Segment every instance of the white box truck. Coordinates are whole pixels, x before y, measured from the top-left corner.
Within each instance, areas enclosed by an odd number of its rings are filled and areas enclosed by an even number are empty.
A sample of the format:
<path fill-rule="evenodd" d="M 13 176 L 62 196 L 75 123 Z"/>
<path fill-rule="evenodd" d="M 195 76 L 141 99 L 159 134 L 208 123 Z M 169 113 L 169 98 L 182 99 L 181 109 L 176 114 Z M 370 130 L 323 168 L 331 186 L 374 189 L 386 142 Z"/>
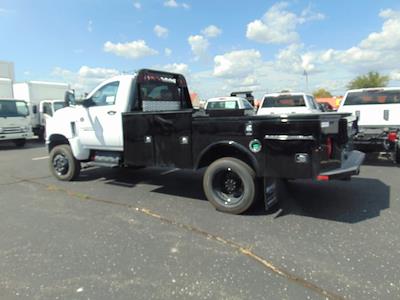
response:
<path fill-rule="evenodd" d="M 69 84 L 63 83 L 32 81 L 29 82 L 17 83 L 13 85 L 14 98 L 25 100 L 28 104 L 31 117 L 31 123 L 34 134 L 43 139 L 45 131 L 45 122 L 47 118 L 46 114 L 51 115 L 46 107 L 45 103 L 50 103 L 53 107 L 56 103 L 59 106 L 64 100 L 65 92 L 69 90 L 70 88 Z M 52 111 L 57 110 L 53 108 Z"/>
<path fill-rule="evenodd" d="M 21 147 L 25 145 L 27 139 L 33 138 L 33 136 L 29 115 L 29 110 L 26 102 L 24 101 L 12 99 L 4 99 L 0 98 L 0 141 L 10 141 L 14 143 L 17 147 Z"/>
<path fill-rule="evenodd" d="M 4 61 L 0 61 L 0 78 L 4 78 L 9 79 L 12 81 L 16 81 L 15 80 L 14 63 L 12 62 Z"/>
<path fill-rule="evenodd" d="M 11 79 L 5 78 L 0 78 L 0 98 L 13 98 L 13 88 Z"/>

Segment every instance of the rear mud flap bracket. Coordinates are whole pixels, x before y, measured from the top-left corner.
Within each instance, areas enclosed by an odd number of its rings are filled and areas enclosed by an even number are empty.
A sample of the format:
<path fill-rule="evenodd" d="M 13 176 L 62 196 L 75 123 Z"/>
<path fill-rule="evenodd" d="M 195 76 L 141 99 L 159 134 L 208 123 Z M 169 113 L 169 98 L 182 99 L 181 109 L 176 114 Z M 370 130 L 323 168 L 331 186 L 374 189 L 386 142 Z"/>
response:
<path fill-rule="evenodd" d="M 267 211 L 276 204 L 279 200 L 278 194 L 279 186 L 278 179 L 274 178 L 272 178 L 264 177 L 263 183 L 264 189 L 263 188 L 264 194 L 264 200 L 265 210 Z"/>

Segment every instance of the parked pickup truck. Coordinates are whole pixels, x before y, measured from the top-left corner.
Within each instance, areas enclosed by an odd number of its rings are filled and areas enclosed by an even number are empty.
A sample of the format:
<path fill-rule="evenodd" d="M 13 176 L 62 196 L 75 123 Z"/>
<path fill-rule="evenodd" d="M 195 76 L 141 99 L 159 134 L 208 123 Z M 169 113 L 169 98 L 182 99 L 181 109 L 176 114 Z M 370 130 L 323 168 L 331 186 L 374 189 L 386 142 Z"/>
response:
<path fill-rule="evenodd" d="M 322 112 L 319 106 L 316 102 L 313 96 L 303 93 L 273 93 L 264 95 L 263 99 L 257 112 L 258 115 L 278 114 L 315 113 L 320 113 Z"/>
<path fill-rule="evenodd" d="M 346 112 L 351 113 L 358 118 L 359 132 L 354 139 L 354 146 L 358 149 L 364 152 L 387 152 L 391 153 L 396 163 L 400 164 L 400 87 L 392 87 L 388 88 L 373 88 L 353 90 L 349 90 L 346 94 L 337 112 Z"/>
<path fill-rule="evenodd" d="M 322 180 L 337 179 L 347 179 L 352 175 L 357 175 L 364 156 L 361 152 L 348 150 L 348 141 L 356 131 L 356 118 L 348 114 L 339 113 L 254 116 L 245 116 L 243 110 L 193 110 L 186 82 L 183 75 L 144 69 L 133 75 L 124 75 L 107 80 L 94 89 L 80 105 L 73 105 L 73 95 L 67 94 L 66 101 L 71 105 L 57 111 L 47 124 L 47 143 L 50 154 L 49 165 L 54 176 L 60 180 L 69 181 L 75 179 L 79 174 L 82 162 L 111 167 L 128 166 L 149 166 L 194 169 L 206 168 L 203 179 L 203 187 L 206 197 L 218 210 L 236 214 L 246 211 L 256 200 L 259 193 L 263 194 L 266 210 L 278 201 L 278 182 L 282 179 L 310 178 Z"/>

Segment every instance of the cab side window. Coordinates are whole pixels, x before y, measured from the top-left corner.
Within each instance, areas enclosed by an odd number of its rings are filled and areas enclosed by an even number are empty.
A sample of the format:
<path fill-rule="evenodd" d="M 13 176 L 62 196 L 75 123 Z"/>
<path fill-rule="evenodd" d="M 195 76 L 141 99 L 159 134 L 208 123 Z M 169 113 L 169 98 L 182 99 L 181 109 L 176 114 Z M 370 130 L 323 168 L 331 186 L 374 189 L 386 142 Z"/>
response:
<path fill-rule="evenodd" d="M 245 109 L 248 110 L 252 110 L 254 109 L 252 105 L 245 99 L 243 99 L 243 104 Z"/>
<path fill-rule="evenodd" d="M 48 115 L 51 116 L 52 116 L 52 113 L 51 104 L 47 103 L 44 103 L 43 106 L 43 113 Z"/>
<path fill-rule="evenodd" d="M 310 96 L 306 96 L 308 101 L 311 108 L 317 110 L 319 109 L 316 103 L 314 98 Z"/>
<path fill-rule="evenodd" d="M 107 84 L 96 91 L 94 95 L 90 98 L 91 106 L 100 106 L 111 105 L 115 104 L 115 101 L 118 90 L 119 84 L 118 80 L 117 82 L 114 82 Z"/>

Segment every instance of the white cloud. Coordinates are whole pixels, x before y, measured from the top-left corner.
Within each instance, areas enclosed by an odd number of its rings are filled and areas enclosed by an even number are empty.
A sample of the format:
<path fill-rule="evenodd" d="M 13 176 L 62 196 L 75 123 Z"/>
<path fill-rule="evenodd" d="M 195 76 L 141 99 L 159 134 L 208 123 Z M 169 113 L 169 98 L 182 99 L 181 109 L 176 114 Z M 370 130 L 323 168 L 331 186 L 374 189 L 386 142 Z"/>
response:
<path fill-rule="evenodd" d="M 242 76 L 247 76 L 260 64 L 261 60 L 261 54 L 259 51 L 252 49 L 248 50 L 241 50 L 229 52 L 222 55 L 215 56 L 214 61 L 214 70 L 213 72 L 214 76 L 219 77 L 232 78 Z"/>
<path fill-rule="evenodd" d="M 140 8 L 141 10 L 141 6 L 142 7 L 140 2 L 134 2 L 133 5 L 135 8 L 139 10 Z"/>
<path fill-rule="evenodd" d="M 209 44 L 208 40 L 201 35 L 190 35 L 188 39 L 188 43 L 190 44 L 191 48 L 192 51 L 195 56 L 195 60 L 203 59 L 207 56 L 207 52 L 209 45 Z"/>
<path fill-rule="evenodd" d="M 15 12 L 15 10 L 12 10 L 4 8 L 0 8 L 0 15 L 6 15 L 11 14 Z"/>
<path fill-rule="evenodd" d="M 93 21 L 91 20 L 89 20 L 87 26 L 87 31 L 91 33 L 93 30 Z"/>
<path fill-rule="evenodd" d="M 173 51 L 169 48 L 165 48 L 164 51 L 165 56 L 168 56 L 166 57 L 171 56 L 172 52 Z"/>
<path fill-rule="evenodd" d="M 285 48 L 280 50 L 276 56 L 276 59 L 274 63 L 275 67 L 283 71 L 297 73 L 302 73 L 305 71 L 309 72 L 315 71 L 316 67 L 315 63 L 317 59 L 317 54 L 310 52 L 303 52 L 304 45 L 299 44 L 292 44 Z"/>
<path fill-rule="evenodd" d="M 53 69 L 52 76 L 58 80 L 63 81 L 70 84 L 72 88 L 76 89 L 78 94 L 82 94 L 85 92 L 90 92 L 93 88 L 106 79 L 122 74 L 118 70 L 109 68 L 103 68 L 99 67 L 93 68 L 85 65 L 80 67 L 78 71 L 73 71 L 57 67 Z"/>
<path fill-rule="evenodd" d="M 172 63 L 174 64 L 169 64 L 162 66 L 162 69 L 169 72 L 176 73 L 184 74 L 186 77 L 189 73 L 190 71 L 188 65 L 183 63 Z"/>
<path fill-rule="evenodd" d="M 178 7 L 178 3 L 174 0 L 168 0 L 164 2 L 164 6 L 169 7 Z"/>
<path fill-rule="evenodd" d="M 280 2 L 273 5 L 264 15 L 261 19 L 254 20 L 247 25 L 247 29 L 246 36 L 248 39 L 263 43 L 280 44 L 294 43 L 299 40 L 299 36 L 296 30 L 298 25 L 313 20 L 320 20 L 324 18 L 324 15 L 320 13 L 313 13 L 310 7 L 306 8 L 299 16 L 287 10 L 288 3 L 284 2 Z"/>
<path fill-rule="evenodd" d="M 147 56 L 150 56 L 158 54 L 158 52 L 148 46 L 144 40 L 138 40 L 125 43 L 117 43 L 115 44 L 109 41 L 104 44 L 104 51 L 112 53 L 118 56 L 121 56 L 126 58 L 137 59 Z"/>
<path fill-rule="evenodd" d="M 168 29 L 157 24 L 157 26 L 156 24 L 153 30 L 156 35 L 161 38 L 166 38 L 168 35 L 169 31 Z"/>
<path fill-rule="evenodd" d="M 356 45 L 344 50 L 329 49 L 321 54 L 321 60 L 328 63 L 344 65 L 342 67 L 347 67 L 356 72 L 365 72 L 370 70 L 387 71 L 393 70 L 393 66 L 398 60 L 398 54 L 400 50 L 400 11 L 396 11 L 389 9 L 380 11 L 379 16 L 384 19 L 382 27 L 379 32 L 374 32 L 370 34 Z"/>
<path fill-rule="evenodd" d="M 202 34 L 207 37 L 210 38 L 216 37 L 220 35 L 222 32 L 222 30 L 216 26 L 214 25 L 210 25 L 202 30 Z"/>
<path fill-rule="evenodd" d="M 190 5 L 186 3 L 180 3 L 175 0 L 167 0 L 165 1 L 164 2 L 164 6 L 172 8 L 176 8 L 181 7 L 185 9 L 189 9 L 190 7 Z"/>
<path fill-rule="evenodd" d="M 400 70 L 395 70 L 391 72 L 390 77 L 393 80 L 400 81 Z"/>

